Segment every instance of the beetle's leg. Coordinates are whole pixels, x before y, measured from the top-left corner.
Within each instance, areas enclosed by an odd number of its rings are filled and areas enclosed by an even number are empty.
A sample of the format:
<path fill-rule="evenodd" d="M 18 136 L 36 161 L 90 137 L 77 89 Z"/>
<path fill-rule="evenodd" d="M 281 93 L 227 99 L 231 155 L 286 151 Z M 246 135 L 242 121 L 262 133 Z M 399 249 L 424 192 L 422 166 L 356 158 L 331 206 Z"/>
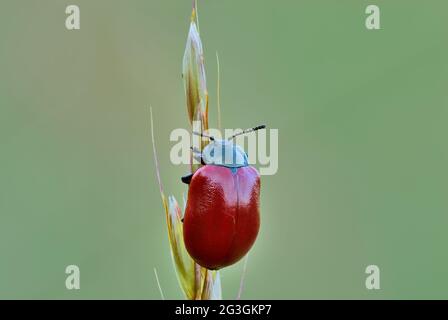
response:
<path fill-rule="evenodd" d="M 199 162 L 203 165 L 205 165 L 205 164 L 202 157 L 202 152 L 198 149 L 192 146 L 192 147 L 189 148 L 192 150 L 192 154 L 194 159 Z"/>
<path fill-rule="evenodd" d="M 198 148 L 191 146 L 190 148 L 194 154 L 201 154 L 201 152 Z"/>
<path fill-rule="evenodd" d="M 193 173 L 191 173 L 187 175 L 181 177 L 181 181 L 184 183 L 189 185 L 193 176 Z"/>
<path fill-rule="evenodd" d="M 196 154 L 193 154 L 193 158 L 197 161 L 203 165 L 205 164 L 201 155 L 199 154 L 200 155 Z"/>
<path fill-rule="evenodd" d="M 191 147 L 192 153 L 193 158 L 197 161 L 201 163 L 203 165 L 205 165 L 204 160 L 203 162 L 202 154 L 200 150 L 194 147 Z M 191 173 L 187 175 L 181 177 L 181 181 L 184 183 L 189 185 L 193 176 L 193 173 Z"/>

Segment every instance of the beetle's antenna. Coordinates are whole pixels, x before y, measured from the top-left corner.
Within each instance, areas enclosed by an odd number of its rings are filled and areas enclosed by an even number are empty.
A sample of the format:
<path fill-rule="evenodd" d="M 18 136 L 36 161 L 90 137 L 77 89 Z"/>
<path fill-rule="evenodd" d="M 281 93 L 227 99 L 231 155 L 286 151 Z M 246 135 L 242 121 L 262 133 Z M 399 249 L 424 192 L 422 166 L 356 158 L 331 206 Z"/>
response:
<path fill-rule="evenodd" d="M 216 139 L 212 136 L 206 135 L 202 133 L 199 133 L 195 131 L 191 132 L 195 135 L 196 135 L 210 139 L 212 141 L 213 141 Z"/>
<path fill-rule="evenodd" d="M 260 125 L 253 128 L 250 128 L 242 131 L 242 132 L 235 134 L 228 139 L 229 140 L 231 140 L 238 136 L 249 133 L 262 129 L 264 129 L 267 127 L 264 125 Z"/>

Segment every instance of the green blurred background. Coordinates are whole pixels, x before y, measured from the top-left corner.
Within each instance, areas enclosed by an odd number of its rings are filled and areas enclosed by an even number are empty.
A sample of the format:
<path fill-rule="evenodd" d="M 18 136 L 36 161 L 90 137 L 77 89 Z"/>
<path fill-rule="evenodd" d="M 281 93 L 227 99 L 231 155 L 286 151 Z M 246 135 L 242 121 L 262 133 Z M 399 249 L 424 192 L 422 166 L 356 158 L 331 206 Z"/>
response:
<path fill-rule="evenodd" d="M 223 126 L 237 128 L 262 123 L 279 130 L 279 172 L 262 178 L 262 225 L 260 235 L 250 255 L 243 298 L 362 298 L 448 298 L 448 215 L 447 124 L 448 116 L 448 26 L 446 1 L 387 1 L 199 0 L 200 29 L 206 56 L 211 122 L 216 124 L 216 50 L 221 59 Z M 166 191 L 180 199 L 187 189 L 178 181 L 187 168 L 171 165 L 169 133 L 175 128 L 188 126 L 181 74 L 181 63 L 190 19 L 191 1 L 120 0 L 40 0 L 1 0 L 0 15 L 0 298 L 127 298 L 160 299 L 152 268 L 157 267 L 166 298 L 182 298 L 172 265 L 163 211 L 156 182 L 150 140 L 149 105 L 153 106 L 157 144 Z M 242 266 L 241 262 L 221 272 L 224 298 L 236 298 Z M 81 31 L 65 30 L 65 7 L 71 3 L 81 6 Z M 65 287 L 65 266 L 76 263 L 81 269 L 81 291 L 68 291 Z M 366 5 L 375 4 L 381 8 L 381 31 L 368 31 L 364 25 Z M 365 268 L 372 263 L 381 268 L 381 290 L 368 291 L 365 287 Z"/>

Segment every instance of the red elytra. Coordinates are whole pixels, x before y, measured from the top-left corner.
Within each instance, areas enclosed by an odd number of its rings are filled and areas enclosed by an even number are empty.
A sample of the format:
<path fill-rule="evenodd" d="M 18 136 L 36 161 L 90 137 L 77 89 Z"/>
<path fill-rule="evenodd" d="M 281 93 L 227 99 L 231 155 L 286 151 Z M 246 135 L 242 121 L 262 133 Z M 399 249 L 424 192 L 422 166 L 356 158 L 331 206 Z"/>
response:
<path fill-rule="evenodd" d="M 237 167 L 231 167 L 220 165 L 208 164 L 197 170 L 191 179 L 184 219 L 183 231 L 186 248 L 190 255 L 199 265 L 212 270 L 220 269 L 233 264 L 241 259 L 250 249 L 254 243 L 258 233 L 260 224 L 259 204 L 260 190 L 260 177 L 256 169 L 247 165 L 247 158 L 246 165 Z"/>

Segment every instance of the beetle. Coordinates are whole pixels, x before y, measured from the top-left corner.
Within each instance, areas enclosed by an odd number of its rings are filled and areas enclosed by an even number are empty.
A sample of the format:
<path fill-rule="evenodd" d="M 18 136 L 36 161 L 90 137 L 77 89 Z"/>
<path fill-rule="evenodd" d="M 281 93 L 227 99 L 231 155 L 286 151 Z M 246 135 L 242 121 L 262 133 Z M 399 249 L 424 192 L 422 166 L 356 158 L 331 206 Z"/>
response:
<path fill-rule="evenodd" d="M 232 139 L 239 135 L 265 128 L 264 124 L 241 132 L 226 140 L 219 140 L 209 136 L 202 135 L 210 140 L 202 152 L 193 149 L 193 155 L 201 160 L 203 165 L 193 174 L 182 177 L 182 181 L 189 185 L 188 196 L 183 223 L 183 235 L 186 248 L 191 257 L 200 265 L 211 270 L 217 270 L 235 263 L 241 259 L 251 248 L 257 237 L 260 225 L 260 212 L 259 208 L 260 188 L 260 176 L 257 170 L 248 164 L 248 158 L 244 150 L 234 143 Z"/>

